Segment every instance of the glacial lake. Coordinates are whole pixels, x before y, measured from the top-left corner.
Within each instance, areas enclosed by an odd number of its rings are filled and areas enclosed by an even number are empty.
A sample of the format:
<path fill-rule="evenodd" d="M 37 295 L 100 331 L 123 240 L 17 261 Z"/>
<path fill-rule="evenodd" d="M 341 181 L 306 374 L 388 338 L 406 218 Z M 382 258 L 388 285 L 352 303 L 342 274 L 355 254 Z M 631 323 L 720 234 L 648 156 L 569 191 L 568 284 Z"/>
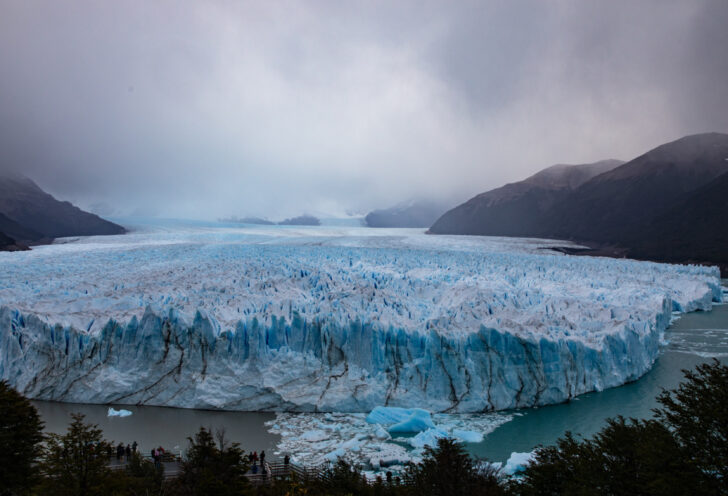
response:
<path fill-rule="evenodd" d="M 728 364 L 728 305 L 718 305 L 710 312 L 698 312 L 684 315 L 669 328 L 665 336 L 668 341 L 652 370 L 639 380 L 621 387 L 580 396 L 569 403 L 505 413 L 514 415 L 512 420 L 505 423 L 486 436 L 481 443 L 466 445 L 472 454 L 495 461 L 505 461 L 512 452 L 526 452 L 541 444 L 551 444 L 568 430 L 584 436 L 591 436 L 605 425 L 605 419 L 621 415 L 628 418 L 650 418 L 657 404 L 655 398 L 662 388 L 674 388 L 683 378 L 682 369 L 690 369 L 715 357 Z M 144 453 L 159 445 L 177 452 L 186 448 L 188 438 L 201 426 L 217 429 L 224 428 L 227 439 L 239 442 L 244 450 L 265 450 L 269 457 L 274 453 L 280 436 L 269 433 L 264 423 L 276 419 L 276 413 L 206 411 L 144 406 L 114 406 L 129 410 L 134 414 L 123 418 L 107 416 L 108 405 L 73 404 L 34 401 L 49 432 L 64 433 L 73 412 L 83 413 L 88 421 L 98 424 L 108 440 L 126 443 L 137 442 Z"/>

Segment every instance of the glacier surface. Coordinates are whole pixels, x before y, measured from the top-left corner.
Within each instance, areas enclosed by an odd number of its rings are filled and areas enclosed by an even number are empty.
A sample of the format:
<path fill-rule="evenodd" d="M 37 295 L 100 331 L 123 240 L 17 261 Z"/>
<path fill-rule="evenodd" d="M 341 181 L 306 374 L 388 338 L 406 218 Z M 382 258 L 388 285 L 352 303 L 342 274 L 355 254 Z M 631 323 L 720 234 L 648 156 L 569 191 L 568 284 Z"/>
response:
<path fill-rule="evenodd" d="M 672 313 L 708 309 L 723 298 L 717 269 L 564 255 L 547 250 L 555 241 L 499 238 L 427 236 L 420 230 L 277 227 L 234 228 L 177 225 L 145 228 L 124 236 L 82 238 L 18 253 L 0 253 L 0 376 L 28 397 L 47 400 L 111 404 L 145 404 L 192 408 L 316 412 L 370 412 L 375 406 L 421 407 L 438 412 L 478 412 L 551 404 L 637 379 L 651 368 Z"/>

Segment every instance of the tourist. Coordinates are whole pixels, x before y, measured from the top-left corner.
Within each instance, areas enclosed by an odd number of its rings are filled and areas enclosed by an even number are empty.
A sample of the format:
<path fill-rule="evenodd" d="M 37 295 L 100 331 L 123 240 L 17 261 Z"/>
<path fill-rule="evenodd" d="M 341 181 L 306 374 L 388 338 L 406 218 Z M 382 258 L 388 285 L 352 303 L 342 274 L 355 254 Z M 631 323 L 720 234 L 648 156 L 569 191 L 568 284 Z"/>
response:
<path fill-rule="evenodd" d="M 261 451 L 260 458 L 261 465 L 263 465 L 265 461 L 265 451 Z"/>
<path fill-rule="evenodd" d="M 290 458 L 288 454 L 287 453 L 284 457 L 284 464 L 286 467 L 288 466 L 290 462 Z"/>
<path fill-rule="evenodd" d="M 254 460 L 251 470 L 254 475 L 257 474 L 258 470 L 258 467 L 256 462 Z"/>
<path fill-rule="evenodd" d="M 138 445 L 136 441 L 135 440 L 132 444 L 132 452 L 135 453 L 137 452 L 137 449 Z"/>
<path fill-rule="evenodd" d="M 126 459 L 128 462 L 131 456 L 131 446 L 128 444 L 127 443 L 125 450 Z"/>

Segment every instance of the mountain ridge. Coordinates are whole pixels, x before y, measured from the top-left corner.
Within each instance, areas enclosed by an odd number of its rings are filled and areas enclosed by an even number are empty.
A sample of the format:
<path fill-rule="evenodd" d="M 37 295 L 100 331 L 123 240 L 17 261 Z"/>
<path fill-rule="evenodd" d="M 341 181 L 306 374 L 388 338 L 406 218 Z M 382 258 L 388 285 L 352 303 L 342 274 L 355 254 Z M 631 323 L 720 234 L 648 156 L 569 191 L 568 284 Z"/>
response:
<path fill-rule="evenodd" d="M 704 133 L 684 137 L 659 146 L 627 162 L 595 175 L 574 188 L 549 189 L 532 185 L 532 178 L 547 173 L 548 168 L 520 182 L 482 193 L 446 213 L 435 222 L 428 232 L 435 234 L 493 235 L 566 239 L 602 249 L 598 254 L 612 254 L 659 261 L 717 263 L 725 273 L 728 257 L 728 235 L 723 237 L 718 233 L 728 231 L 722 216 L 709 214 L 713 204 L 720 213 L 724 207 L 723 197 L 728 198 L 728 133 Z M 671 232 L 676 222 L 683 227 L 680 232 Z M 691 222 L 691 218 L 702 219 L 699 223 Z"/>
<path fill-rule="evenodd" d="M 0 231 L 7 237 L 21 244 L 40 244 L 49 242 L 56 238 L 70 236 L 121 234 L 127 232 L 123 227 L 103 219 L 97 215 L 84 211 L 67 201 L 58 200 L 43 190 L 32 180 L 22 175 L 3 173 L 0 177 Z"/>

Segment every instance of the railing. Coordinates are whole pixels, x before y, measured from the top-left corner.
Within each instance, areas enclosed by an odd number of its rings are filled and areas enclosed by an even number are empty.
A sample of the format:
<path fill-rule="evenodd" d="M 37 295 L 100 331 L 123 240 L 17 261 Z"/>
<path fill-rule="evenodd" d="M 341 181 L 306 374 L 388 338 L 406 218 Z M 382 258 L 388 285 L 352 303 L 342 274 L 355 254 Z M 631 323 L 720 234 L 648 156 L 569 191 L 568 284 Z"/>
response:
<path fill-rule="evenodd" d="M 256 485 L 269 484 L 276 480 L 282 480 L 294 477 L 302 481 L 325 480 L 325 471 L 324 467 L 305 467 L 292 462 L 286 463 L 280 459 L 276 459 L 264 462 L 265 470 L 263 472 L 263 467 L 259 465 L 257 473 L 248 472 L 245 475 L 251 483 Z M 176 477 L 179 473 L 181 469 L 181 460 L 179 456 L 172 453 L 166 452 L 161 456 L 160 460 L 164 465 L 164 478 L 168 479 Z M 109 457 L 109 468 L 115 471 L 125 469 L 129 461 L 128 457 L 124 456 L 118 459 L 113 455 Z M 149 455 L 138 454 L 145 460 L 152 462 L 153 458 Z"/>
<path fill-rule="evenodd" d="M 268 484 L 276 480 L 282 480 L 294 477 L 299 480 L 306 480 L 308 481 L 322 478 L 324 474 L 324 467 L 304 467 L 293 462 L 286 463 L 280 459 L 276 459 L 269 462 L 265 462 L 265 473 L 262 470 L 255 474 L 251 473 L 245 474 L 250 482 L 257 485 L 264 484 Z"/>

